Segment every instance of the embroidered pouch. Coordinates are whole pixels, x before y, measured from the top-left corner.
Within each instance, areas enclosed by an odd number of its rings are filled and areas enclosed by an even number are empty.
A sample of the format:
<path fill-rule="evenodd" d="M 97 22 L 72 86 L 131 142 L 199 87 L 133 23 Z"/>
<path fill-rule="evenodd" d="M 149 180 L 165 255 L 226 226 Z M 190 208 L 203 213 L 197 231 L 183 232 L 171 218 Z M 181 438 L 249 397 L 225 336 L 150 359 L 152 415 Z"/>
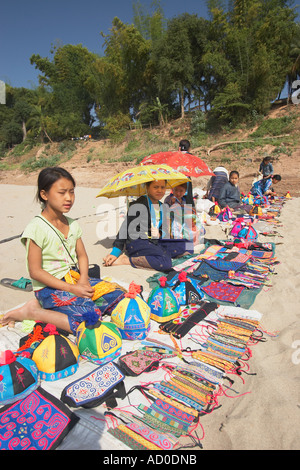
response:
<path fill-rule="evenodd" d="M 118 367 L 112 361 L 97 368 L 90 373 L 66 386 L 61 393 L 61 400 L 71 407 L 93 408 L 98 406 L 105 402 L 108 408 L 113 408 L 117 406 L 116 398 L 125 398 L 126 393 L 124 383 L 124 375 Z"/>
<path fill-rule="evenodd" d="M 125 375 L 132 376 L 137 376 L 145 372 L 150 372 L 157 369 L 159 364 L 159 360 L 163 357 L 160 353 L 139 349 L 140 350 L 132 351 L 124 355 L 119 358 L 119 364 Z"/>

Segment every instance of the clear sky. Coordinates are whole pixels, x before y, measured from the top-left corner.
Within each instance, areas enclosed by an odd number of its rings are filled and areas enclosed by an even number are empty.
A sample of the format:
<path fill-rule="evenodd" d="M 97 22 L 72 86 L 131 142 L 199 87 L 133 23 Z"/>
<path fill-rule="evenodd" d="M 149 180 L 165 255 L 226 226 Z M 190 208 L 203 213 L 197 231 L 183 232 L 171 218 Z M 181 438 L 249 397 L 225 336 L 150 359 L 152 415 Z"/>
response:
<path fill-rule="evenodd" d="M 111 27 L 113 18 L 117 16 L 123 23 L 133 23 L 133 0 L 5 0 L 0 2 L 0 79 L 14 87 L 34 88 L 38 83 L 38 76 L 39 72 L 30 62 L 31 54 L 38 54 L 43 57 L 52 57 L 50 53 L 51 44 L 81 44 L 92 52 L 103 55 L 103 39 L 100 34 L 102 30 L 106 35 Z M 208 12 L 205 0 L 161 0 L 160 3 L 166 18 L 170 19 L 185 12 L 192 14 L 196 14 L 200 17 L 208 17 Z M 140 3 L 148 7 L 151 13 L 151 0 L 140 0 Z M 300 18 L 300 9 L 298 5 L 297 10 Z M 294 5 L 300 2 L 294 1 Z"/>
<path fill-rule="evenodd" d="M 108 33 L 112 25 L 113 18 L 117 17 L 125 23 L 133 23 L 133 0 L 8 0 L 0 2 L 0 80 L 14 87 L 21 87 L 32 88 L 37 85 L 39 72 L 30 62 L 31 54 L 38 54 L 43 57 L 52 57 L 50 53 L 51 44 L 81 44 L 92 52 L 103 55 L 103 39 L 99 32 Z M 160 4 L 164 12 L 165 17 L 169 19 L 185 12 L 196 14 L 200 17 L 207 17 L 206 1 L 196 0 L 161 0 Z M 141 0 L 141 4 L 151 7 L 151 0 Z"/>

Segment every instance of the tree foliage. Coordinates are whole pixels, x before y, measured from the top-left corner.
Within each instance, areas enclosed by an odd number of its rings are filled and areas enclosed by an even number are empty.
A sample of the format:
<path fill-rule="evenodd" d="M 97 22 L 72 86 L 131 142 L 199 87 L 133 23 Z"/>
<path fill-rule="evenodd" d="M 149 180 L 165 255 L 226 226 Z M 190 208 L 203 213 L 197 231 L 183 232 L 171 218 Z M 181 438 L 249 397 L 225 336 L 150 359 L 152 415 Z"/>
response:
<path fill-rule="evenodd" d="M 56 141 L 93 132 L 99 128 L 112 135 L 129 126 L 131 121 L 163 125 L 168 117 L 175 118 L 184 117 L 187 109 L 194 107 L 201 109 L 215 122 L 233 123 L 248 119 L 253 113 L 262 114 L 266 113 L 287 82 L 291 92 L 292 82 L 300 76 L 300 27 L 290 0 L 207 0 L 208 18 L 203 18 L 187 13 L 166 20 L 159 0 L 153 0 L 149 11 L 139 0 L 133 7 L 133 24 L 125 24 L 118 18 L 114 18 L 108 34 L 101 33 L 104 39 L 104 54 L 100 56 L 79 45 L 62 45 L 52 46 L 50 59 L 33 53 L 29 61 L 40 72 L 38 88 L 32 89 L 6 87 L 6 105 L 0 105 L 0 141 L 8 147 L 29 139 L 51 140 Z"/>

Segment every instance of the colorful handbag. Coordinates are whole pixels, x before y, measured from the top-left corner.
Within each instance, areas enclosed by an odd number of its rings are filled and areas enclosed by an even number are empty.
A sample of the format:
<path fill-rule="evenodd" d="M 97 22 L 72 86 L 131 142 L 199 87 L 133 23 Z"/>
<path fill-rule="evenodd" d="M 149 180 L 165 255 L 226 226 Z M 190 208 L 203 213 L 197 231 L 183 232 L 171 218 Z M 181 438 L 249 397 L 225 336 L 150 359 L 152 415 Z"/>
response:
<path fill-rule="evenodd" d="M 97 368 L 90 373 L 66 386 L 61 393 L 61 401 L 71 407 L 93 408 L 105 403 L 108 408 L 113 408 L 117 406 L 116 398 L 125 398 L 126 394 L 124 383 L 124 374 L 112 361 Z"/>
<path fill-rule="evenodd" d="M 124 355 L 119 358 L 119 364 L 125 375 L 132 376 L 137 376 L 145 372 L 150 372 L 155 370 L 159 367 L 159 362 L 162 357 L 163 356 L 159 353 L 140 349 L 135 351 L 131 351 Z"/>

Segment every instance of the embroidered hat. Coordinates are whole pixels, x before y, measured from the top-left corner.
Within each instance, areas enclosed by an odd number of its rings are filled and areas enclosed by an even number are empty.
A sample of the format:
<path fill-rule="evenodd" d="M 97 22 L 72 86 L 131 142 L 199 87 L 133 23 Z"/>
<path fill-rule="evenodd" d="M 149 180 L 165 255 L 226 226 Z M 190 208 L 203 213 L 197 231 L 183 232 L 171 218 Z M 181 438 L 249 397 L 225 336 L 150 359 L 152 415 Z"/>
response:
<path fill-rule="evenodd" d="M 166 284 L 167 279 L 166 277 L 162 277 L 159 279 L 160 285 L 152 290 L 149 295 L 147 303 L 150 306 L 151 312 L 150 318 L 158 322 L 165 322 L 170 320 L 178 316 L 179 312 L 179 304 L 175 294 Z"/>
<path fill-rule="evenodd" d="M 184 271 L 178 274 L 178 282 L 174 285 L 173 290 L 177 298 L 178 302 L 180 306 L 191 304 L 198 304 L 201 300 L 203 298 L 203 294 L 200 289 L 201 282 L 197 279 L 196 279 L 191 276 L 188 277 L 186 272 Z"/>
<path fill-rule="evenodd" d="M 3 405 L 13 403 L 28 396 L 32 392 L 39 387 L 39 371 L 34 361 L 26 357 L 20 356 L 15 356 L 12 351 L 8 350 L 0 353 L 0 404 Z"/>
<path fill-rule="evenodd" d="M 129 287 L 129 291 L 125 295 L 124 299 L 121 300 L 113 310 L 111 314 L 111 320 L 119 329 L 123 339 L 132 340 L 141 340 L 146 337 L 150 329 L 150 306 L 142 298 L 139 294 L 141 291 L 141 287 L 132 282 Z"/>
<path fill-rule="evenodd" d="M 97 364 L 103 364 L 113 360 L 121 354 L 122 342 L 122 338 L 120 332 L 115 324 L 111 322 L 106 322 L 100 321 L 98 315 L 84 315 L 85 320 L 78 326 L 76 333 L 76 339 L 80 355 L 84 358 Z"/>
<path fill-rule="evenodd" d="M 59 334 L 54 325 L 47 324 L 47 330 L 49 331 L 49 335 L 44 339 L 40 343 L 33 352 L 32 359 L 36 364 L 40 372 L 41 378 L 46 381 L 54 381 L 66 377 L 75 373 L 78 368 L 79 352 L 78 347 L 66 337 Z"/>

